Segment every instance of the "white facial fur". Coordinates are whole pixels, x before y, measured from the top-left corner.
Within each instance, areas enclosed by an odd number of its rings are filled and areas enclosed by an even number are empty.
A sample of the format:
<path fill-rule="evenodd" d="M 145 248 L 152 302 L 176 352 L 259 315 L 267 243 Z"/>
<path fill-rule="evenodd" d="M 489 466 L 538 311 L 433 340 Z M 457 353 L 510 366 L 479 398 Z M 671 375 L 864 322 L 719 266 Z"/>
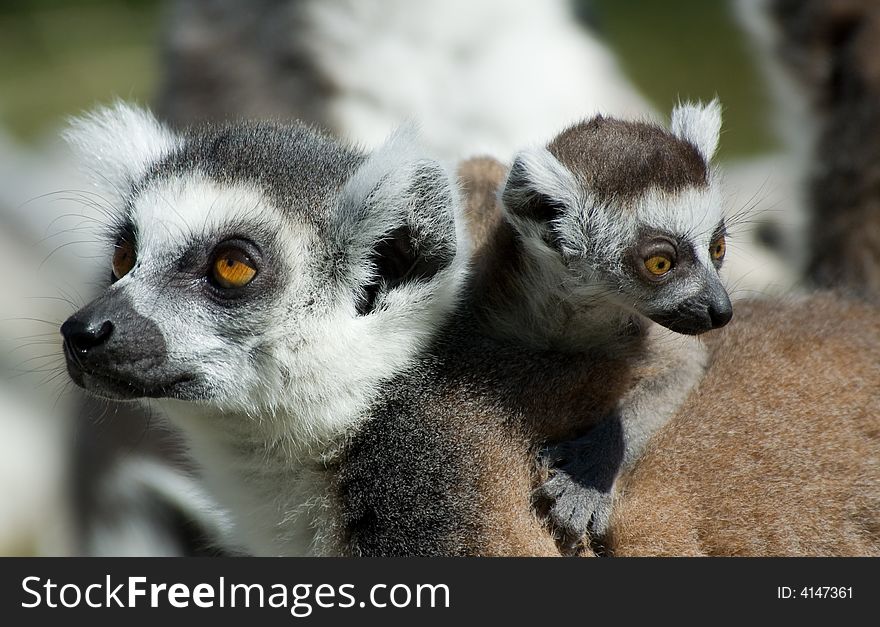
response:
<path fill-rule="evenodd" d="M 706 187 L 687 187 L 674 193 L 653 187 L 635 199 L 624 201 L 599 201 L 581 179 L 564 165 L 545 147 L 522 150 L 514 162 L 521 167 L 527 183 L 523 189 L 509 183 L 502 196 L 511 204 L 522 202 L 535 193 L 545 197 L 562 209 L 548 224 L 505 208 L 506 215 L 519 233 L 528 258 L 536 261 L 532 265 L 534 286 L 524 291 L 528 298 L 538 301 L 526 307 L 531 313 L 550 310 L 544 299 L 564 303 L 559 309 L 581 309 L 576 315 L 579 324 L 571 324 L 570 319 L 545 326 L 564 334 L 567 343 L 592 342 L 608 333 L 607 325 L 623 324 L 633 314 L 653 309 L 668 308 L 699 293 L 706 286 L 698 277 L 677 281 L 673 289 L 659 293 L 643 289 L 630 278 L 625 252 L 631 249 L 643 228 L 654 229 L 691 243 L 698 262 L 710 276 L 716 274 L 708 250 L 723 216 L 720 180 L 710 167 Z M 721 120 L 719 102 L 713 101 L 707 105 L 681 104 L 672 113 L 671 132 L 677 137 L 692 144 L 708 164 L 717 149 Z M 548 268 L 555 271 L 556 277 L 547 277 Z M 601 307 L 608 302 L 614 307 Z"/>
<path fill-rule="evenodd" d="M 140 181 L 152 166 L 185 142 L 160 126 L 148 113 L 117 105 L 76 122 L 68 135 L 105 193 L 113 195 L 137 234 L 137 264 L 106 292 L 123 295 L 137 314 L 157 325 L 164 340 L 169 370 L 184 372 L 195 380 L 178 399 L 165 402 L 171 419 L 182 427 L 222 502 L 230 508 L 247 549 L 261 554 L 299 554 L 316 551 L 321 541 L 315 527 L 321 508 L 313 508 L 326 487 L 314 471 L 338 435 L 365 418 L 383 383 L 407 369 L 455 306 L 466 273 L 467 245 L 457 190 L 445 170 L 421 153 L 410 130 L 396 134 L 385 147 L 361 163 L 326 210 L 327 228 L 321 231 L 282 208 L 256 184 L 246 181 L 219 181 L 197 171 L 174 172 Z M 204 275 L 180 266 L 187 247 L 198 241 L 209 249 L 230 233 L 251 239 L 262 252 L 272 279 L 265 295 L 226 309 L 204 295 Z M 363 316 L 356 311 L 361 287 L 372 279 L 372 251 L 393 229 L 408 224 L 418 231 L 422 245 L 434 234 L 454 251 L 450 260 L 428 279 L 404 282 L 381 294 L 374 309 Z"/>

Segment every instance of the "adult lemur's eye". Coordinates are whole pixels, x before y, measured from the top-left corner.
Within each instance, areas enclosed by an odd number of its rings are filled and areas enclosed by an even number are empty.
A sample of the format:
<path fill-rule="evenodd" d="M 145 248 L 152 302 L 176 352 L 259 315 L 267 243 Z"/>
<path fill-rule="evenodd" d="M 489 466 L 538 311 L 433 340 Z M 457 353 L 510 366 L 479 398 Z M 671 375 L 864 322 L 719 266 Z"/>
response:
<path fill-rule="evenodd" d="M 136 261 L 136 256 L 134 247 L 132 243 L 121 238 L 115 246 L 114 253 L 112 259 L 112 272 L 115 280 L 119 280 L 131 271 Z"/>
<path fill-rule="evenodd" d="M 712 242 L 710 246 L 710 252 L 713 260 L 719 262 L 723 260 L 725 256 L 726 252 L 726 243 L 725 238 L 722 236 Z"/>
<path fill-rule="evenodd" d="M 661 255 L 655 255 L 645 260 L 645 266 L 650 273 L 657 276 L 661 276 L 669 272 L 673 266 L 672 260 L 665 256 Z"/>
<path fill-rule="evenodd" d="M 212 269 L 212 275 L 215 282 L 222 288 L 228 289 L 244 287 L 252 281 L 257 274 L 257 270 L 254 263 L 246 253 L 238 249 L 230 249 L 222 252 L 215 258 Z"/>

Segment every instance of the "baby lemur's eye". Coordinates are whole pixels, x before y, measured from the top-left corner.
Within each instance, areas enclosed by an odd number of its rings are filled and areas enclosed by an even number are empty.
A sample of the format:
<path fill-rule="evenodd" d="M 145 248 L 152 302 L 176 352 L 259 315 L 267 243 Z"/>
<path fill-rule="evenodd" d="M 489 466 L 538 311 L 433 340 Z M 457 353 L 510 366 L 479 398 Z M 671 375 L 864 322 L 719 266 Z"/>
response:
<path fill-rule="evenodd" d="M 257 273 L 256 265 L 248 254 L 237 248 L 222 250 L 215 258 L 212 267 L 212 278 L 218 286 L 225 289 L 231 289 L 244 287 L 252 281 Z"/>
<path fill-rule="evenodd" d="M 136 255 L 134 246 L 131 242 L 121 239 L 116 243 L 112 259 L 112 272 L 114 280 L 119 280 L 131 271 L 135 264 L 136 260 Z"/>
<path fill-rule="evenodd" d="M 663 255 L 655 255 L 645 260 L 645 266 L 650 273 L 656 276 L 661 276 L 667 273 L 673 267 L 673 263 L 671 259 Z"/>
<path fill-rule="evenodd" d="M 724 259 L 726 252 L 726 241 L 723 235 L 711 242 L 710 249 L 711 256 L 714 261 L 719 262 Z"/>
<path fill-rule="evenodd" d="M 649 238 L 643 241 L 637 250 L 638 259 L 643 265 L 643 275 L 650 280 L 657 280 L 662 278 L 666 275 L 675 267 L 677 259 L 677 249 L 675 243 L 667 237 L 663 236 Z"/>

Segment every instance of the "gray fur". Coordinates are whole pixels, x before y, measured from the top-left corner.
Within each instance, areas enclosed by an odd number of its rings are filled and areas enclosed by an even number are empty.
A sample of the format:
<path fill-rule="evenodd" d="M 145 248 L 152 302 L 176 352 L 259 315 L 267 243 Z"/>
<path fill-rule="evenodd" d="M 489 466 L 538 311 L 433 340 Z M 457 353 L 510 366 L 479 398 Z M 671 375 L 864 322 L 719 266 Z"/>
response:
<path fill-rule="evenodd" d="M 292 213 L 291 219 L 306 221 L 324 229 L 330 219 L 327 215 L 333 196 L 365 158 L 363 153 L 338 141 L 333 140 L 316 129 L 300 123 L 240 122 L 192 128 L 184 132 L 182 146 L 154 165 L 140 185 L 149 186 L 155 178 L 199 172 L 218 182 L 252 182 L 272 198 L 278 208 Z"/>
<path fill-rule="evenodd" d="M 163 118 L 178 126 L 207 118 L 219 122 L 242 117 L 254 118 L 270 117 L 306 119 L 328 127 L 331 123 L 326 104 L 336 90 L 332 80 L 318 69 L 312 44 L 307 35 L 310 29 L 307 3 L 284 0 L 258 0 L 244 5 L 226 0 L 208 0 L 200 2 L 172 2 L 168 10 L 163 48 L 166 69 L 160 89 L 158 107 Z"/>
<path fill-rule="evenodd" d="M 118 174 L 111 190 L 117 200 L 117 225 L 108 242 L 108 258 L 114 242 L 125 241 L 134 248 L 135 265 L 65 324 L 68 363 L 75 381 L 94 393 L 113 399 L 156 396 L 185 436 L 208 481 L 238 527 L 234 543 L 260 555 L 340 552 L 331 488 L 333 474 L 325 469 L 348 434 L 369 417 L 387 382 L 405 373 L 457 304 L 467 254 L 454 186 L 440 165 L 422 154 L 410 132 L 399 133 L 381 150 L 366 156 L 301 126 L 243 125 L 195 130 L 181 136 L 169 134 L 146 114 L 118 107 L 78 122 L 72 135 L 82 154 Z M 212 258 L 231 245 L 257 269 L 250 283 L 230 291 L 212 283 Z M 137 170 L 126 171 L 127 140 L 134 135 L 149 149 L 138 153 Z"/>

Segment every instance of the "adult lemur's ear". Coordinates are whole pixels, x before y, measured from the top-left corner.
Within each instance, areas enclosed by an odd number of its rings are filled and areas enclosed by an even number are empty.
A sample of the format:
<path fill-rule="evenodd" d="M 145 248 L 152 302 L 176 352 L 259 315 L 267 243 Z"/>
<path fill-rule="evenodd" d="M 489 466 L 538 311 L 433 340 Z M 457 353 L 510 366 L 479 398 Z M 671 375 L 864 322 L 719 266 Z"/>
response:
<path fill-rule="evenodd" d="M 581 188 L 574 176 L 548 149 L 541 148 L 521 151 L 516 155 L 501 193 L 501 201 L 504 209 L 520 230 L 531 226 L 552 231 L 567 215 L 579 213 L 583 204 L 581 197 Z"/>
<path fill-rule="evenodd" d="M 679 104 L 674 108 L 671 118 L 671 132 L 677 137 L 692 144 L 701 154 L 707 163 L 711 161 L 718 147 L 722 120 L 720 103 L 717 98 L 707 104 L 691 103 Z"/>
<path fill-rule="evenodd" d="M 424 156 L 414 128 L 406 127 L 393 135 L 386 144 L 369 157 L 345 186 L 337 218 L 333 222 L 337 232 L 337 239 L 353 258 L 353 269 L 358 275 L 357 282 L 363 293 L 359 300 L 358 313 L 370 314 L 391 291 L 405 287 L 424 287 L 442 273 L 463 271 L 467 242 L 457 186 L 451 174 L 438 162 Z"/>
<path fill-rule="evenodd" d="M 134 182 L 146 172 L 151 165 L 180 145 L 181 139 L 157 121 L 150 112 L 117 100 L 113 105 L 100 108 L 81 117 L 73 119 L 63 136 L 72 148 L 81 166 L 91 178 L 93 183 L 105 193 L 118 198 L 126 196 Z"/>

